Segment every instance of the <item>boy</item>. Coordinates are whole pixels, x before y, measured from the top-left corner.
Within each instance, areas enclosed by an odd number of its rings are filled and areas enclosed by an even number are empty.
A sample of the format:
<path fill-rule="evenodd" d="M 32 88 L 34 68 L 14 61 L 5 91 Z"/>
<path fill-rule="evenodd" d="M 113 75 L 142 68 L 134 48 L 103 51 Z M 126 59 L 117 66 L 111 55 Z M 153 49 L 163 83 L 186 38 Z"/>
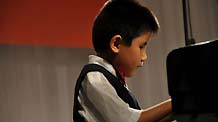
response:
<path fill-rule="evenodd" d="M 89 64 L 84 67 L 77 81 L 74 98 L 74 122 L 130 122 L 157 122 L 168 116 L 171 112 L 171 101 L 168 100 L 153 107 L 142 111 L 136 99 L 128 89 L 125 82 L 125 77 L 131 77 L 139 67 L 142 67 L 147 57 L 146 52 L 146 46 L 151 37 L 158 31 L 159 27 L 158 21 L 151 11 L 132 0 L 108 0 L 105 4 L 96 18 L 94 22 L 93 31 L 92 35 L 94 48 L 97 54 L 97 55 L 89 55 Z"/>

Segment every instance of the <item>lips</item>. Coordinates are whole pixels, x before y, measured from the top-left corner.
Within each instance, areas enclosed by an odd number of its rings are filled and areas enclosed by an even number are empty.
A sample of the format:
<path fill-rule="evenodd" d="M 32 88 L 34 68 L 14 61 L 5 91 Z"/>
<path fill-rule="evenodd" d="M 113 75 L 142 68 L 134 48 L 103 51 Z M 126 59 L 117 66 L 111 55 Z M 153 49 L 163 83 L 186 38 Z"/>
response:
<path fill-rule="evenodd" d="M 143 66 L 144 62 L 142 62 L 141 61 L 140 66 Z"/>
<path fill-rule="evenodd" d="M 141 62 L 137 67 L 142 67 L 144 63 L 145 62 Z"/>

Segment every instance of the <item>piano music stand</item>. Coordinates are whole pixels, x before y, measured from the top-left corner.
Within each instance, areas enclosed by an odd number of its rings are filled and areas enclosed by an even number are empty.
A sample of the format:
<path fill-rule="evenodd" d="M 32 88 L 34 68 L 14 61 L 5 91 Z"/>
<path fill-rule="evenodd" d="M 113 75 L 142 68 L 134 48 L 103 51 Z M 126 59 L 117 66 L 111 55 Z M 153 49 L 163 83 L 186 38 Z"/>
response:
<path fill-rule="evenodd" d="M 209 119 L 211 120 L 206 122 L 218 121 L 218 99 L 217 101 L 218 86 L 216 85 L 218 82 L 218 40 L 211 40 L 203 43 L 197 43 L 193 45 L 188 46 L 176 49 L 170 52 L 167 57 L 167 70 L 168 86 L 169 94 L 172 99 L 172 107 L 174 115 L 179 119 L 183 118 L 183 120 L 187 120 L 184 122 L 194 121 L 193 119 L 194 117 L 196 122 L 200 122 L 200 120 L 205 122 L 205 116 L 207 120 Z M 180 121 L 183 122 L 185 121 Z"/>

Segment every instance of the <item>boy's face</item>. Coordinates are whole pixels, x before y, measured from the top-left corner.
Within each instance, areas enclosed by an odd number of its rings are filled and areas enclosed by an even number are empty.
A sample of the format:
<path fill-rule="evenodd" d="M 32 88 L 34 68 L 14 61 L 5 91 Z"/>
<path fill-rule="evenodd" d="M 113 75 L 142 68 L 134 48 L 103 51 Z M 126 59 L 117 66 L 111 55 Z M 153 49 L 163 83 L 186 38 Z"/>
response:
<path fill-rule="evenodd" d="M 145 33 L 140 36 L 133 39 L 132 42 L 131 46 L 127 46 L 122 44 L 119 45 L 119 51 L 118 51 L 114 61 L 115 65 L 122 69 L 122 70 L 125 74 L 126 77 L 131 77 L 136 71 L 139 67 L 142 67 L 144 62 L 145 62 L 147 58 L 146 47 L 147 49 L 147 44 L 152 35 L 152 33 Z"/>

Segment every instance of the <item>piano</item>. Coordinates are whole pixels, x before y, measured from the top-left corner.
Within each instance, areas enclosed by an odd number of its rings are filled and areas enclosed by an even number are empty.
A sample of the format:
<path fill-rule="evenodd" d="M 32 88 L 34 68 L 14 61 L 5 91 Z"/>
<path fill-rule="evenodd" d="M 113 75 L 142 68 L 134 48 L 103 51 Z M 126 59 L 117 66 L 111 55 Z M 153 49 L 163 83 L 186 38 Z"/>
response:
<path fill-rule="evenodd" d="M 206 42 L 198 43 L 185 47 L 181 47 L 173 50 L 167 55 L 167 69 L 168 91 L 170 96 L 172 100 L 172 105 L 173 115 L 177 122 L 218 122 L 218 84 L 217 86 L 218 80 L 218 40 L 211 40 Z"/>

